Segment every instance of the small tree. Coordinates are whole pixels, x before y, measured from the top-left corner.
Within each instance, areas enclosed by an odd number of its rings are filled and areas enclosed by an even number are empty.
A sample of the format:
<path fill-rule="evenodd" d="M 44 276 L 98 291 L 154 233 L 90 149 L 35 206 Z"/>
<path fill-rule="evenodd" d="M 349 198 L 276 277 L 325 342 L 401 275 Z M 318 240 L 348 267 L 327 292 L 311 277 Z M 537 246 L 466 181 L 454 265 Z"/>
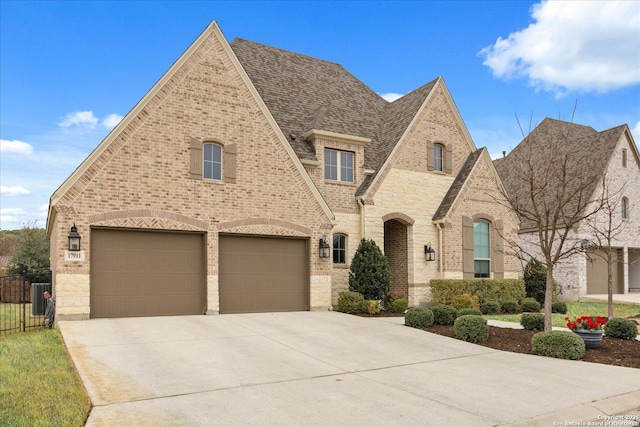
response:
<path fill-rule="evenodd" d="M 349 290 L 353 292 L 359 292 L 368 300 L 379 300 L 385 297 L 389 291 L 391 279 L 391 274 L 388 260 L 374 241 L 369 239 L 362 239 L 351 263 L 349 277 Z"/>
<path fill-rule="evenodd" d="M 12 256 L 8 270 L 8 274 L 19 274 L 24 271 L 33 272 L 49 269 L 49 240 L 44 229 L 36 227 L 34 222 L 24 225 L 19 235 L 17 244 Z"/>

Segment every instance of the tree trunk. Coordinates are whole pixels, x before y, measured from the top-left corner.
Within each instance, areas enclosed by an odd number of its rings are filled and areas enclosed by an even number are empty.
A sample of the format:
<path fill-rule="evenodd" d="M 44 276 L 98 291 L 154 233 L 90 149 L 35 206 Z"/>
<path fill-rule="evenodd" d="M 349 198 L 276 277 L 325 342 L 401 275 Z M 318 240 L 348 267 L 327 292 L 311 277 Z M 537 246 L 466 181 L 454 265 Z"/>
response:
<path fill-rule="evenodd" d="M 611 247 L 607 251 L 607 270 L 608 276 L 607 274 L 608 280 L 608 317 L 609 319 L 613 318 L 613 279 L 612 262 L 612 258 Z"/>
<path fill-rule="evenodd" d="M 550 262 L 547 263 L 546 280 L 545 298 L 544 305 L 544 317 L 545 315 L 544 330 L 547 331 L 552 330 L 552 311 L 553 289 L 553 264 Z"/>

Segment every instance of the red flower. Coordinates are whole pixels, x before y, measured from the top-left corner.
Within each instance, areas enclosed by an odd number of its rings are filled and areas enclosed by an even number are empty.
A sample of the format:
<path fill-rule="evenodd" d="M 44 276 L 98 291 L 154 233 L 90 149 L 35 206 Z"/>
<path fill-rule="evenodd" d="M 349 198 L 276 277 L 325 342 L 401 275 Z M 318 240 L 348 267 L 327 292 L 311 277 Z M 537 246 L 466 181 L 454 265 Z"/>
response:
<path fill-rule="evenodd" d="M 593 330 L 598 330 L 602 329 L 602 326 L 606 324 L 607 319 L 600 316 L 593 317 L 591 316 L 581 316 L 577 318 L 573 323 L 568 316 L 564 318 L 567 322 L 567 328 L 574 330 L 578 329 Z"/>

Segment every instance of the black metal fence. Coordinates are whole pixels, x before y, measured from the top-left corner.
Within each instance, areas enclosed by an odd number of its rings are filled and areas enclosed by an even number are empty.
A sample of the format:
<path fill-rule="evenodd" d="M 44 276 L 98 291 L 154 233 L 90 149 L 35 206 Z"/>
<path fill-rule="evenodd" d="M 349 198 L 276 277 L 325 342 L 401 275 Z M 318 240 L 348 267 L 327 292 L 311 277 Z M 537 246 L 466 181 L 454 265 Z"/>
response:
<path fill-rule="evenodd" d="M 51 270 L 35 272 L 26 272 L 16 275 L 0 276 L 0 336 L 39 328 L 44 326 L 46 302 L 43 295 L 45 290 L 52 291 Z"/>

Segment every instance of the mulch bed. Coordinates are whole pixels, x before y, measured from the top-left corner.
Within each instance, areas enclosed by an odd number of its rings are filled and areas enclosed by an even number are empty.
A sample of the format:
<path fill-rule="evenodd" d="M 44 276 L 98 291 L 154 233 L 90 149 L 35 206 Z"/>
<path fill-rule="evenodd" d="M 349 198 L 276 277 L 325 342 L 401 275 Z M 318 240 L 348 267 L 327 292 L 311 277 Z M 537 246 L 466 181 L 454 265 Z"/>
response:
<path fill-rule="evenodd" d="M 587 349 L 582 361 L 634 368 L 640 369 L 640 341 L 634 340 L 625 340 L 604 336 L 601 345 L 594 349 Z M 489 326 L 489 340 L 479 345 L 499 350 L 533 355 L 531 344 L 531 337 L 540 331 L 504 328 Z M 453 326 L 434 325 L 423 330 L 437 334 L 453 338 Z M 403 313 L 395 313 L 382 311 L 377 315 L 359 314 L 364 317 L 403 317 Z"/>
<path fill-rule="evenodd" d="M 587 349 L 582 361 L 635 368 L 640 368 L 640 341 L 634 340 L 625 340 L 604 336 L 601 345 L 594 349 Z M 527 354 L 533 354 L 531 347 L 531 337 L 540 331 L 532 331 L 489 326 L 489 341 L 477 344 L 499 350 Z M 424 329 L 426 331 L 454 338 L 453 331 L 453 326 L 434 325 L 434 326 Z"/>

